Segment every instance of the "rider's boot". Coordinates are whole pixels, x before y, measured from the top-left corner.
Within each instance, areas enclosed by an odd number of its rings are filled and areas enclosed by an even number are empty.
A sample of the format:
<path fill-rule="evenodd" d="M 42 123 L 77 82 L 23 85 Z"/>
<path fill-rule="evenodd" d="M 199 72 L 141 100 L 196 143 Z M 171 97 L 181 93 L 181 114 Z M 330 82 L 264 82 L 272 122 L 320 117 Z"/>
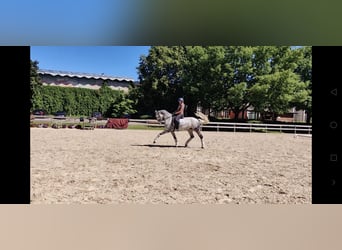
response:
<path fill-rule="evenodd" d="M 179 123 L 175 121 L 174 126 L 175 130 L 177 130 L 178 132 L 179 127 Z"/>

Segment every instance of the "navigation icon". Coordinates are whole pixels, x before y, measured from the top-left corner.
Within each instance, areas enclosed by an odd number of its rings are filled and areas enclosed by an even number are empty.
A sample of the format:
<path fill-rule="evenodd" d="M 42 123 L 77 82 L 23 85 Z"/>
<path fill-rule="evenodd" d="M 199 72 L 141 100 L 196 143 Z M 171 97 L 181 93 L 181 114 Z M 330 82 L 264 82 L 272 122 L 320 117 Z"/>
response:
<path fill-rule="evenodd" d="M 336 88 L 332 90 L 331 89 L 330 93 L 335 96 L 337 96 L 337 88 Z"/>
<path fill-rule="evenodd" d="M 331 121 L 330 124 L 330 128 L 335 129 L 337 128 L 338 124 L 336 121 Z"/>
<path fill-rule="evenodd" d="M 336 180 L 335 179 L 331 179 L 331 186 L 335 186 L 336 184 Z"/>
<path fill-rule="evenodd" d="M 337 162 L 338 160 L 337 154 L 330 154 L 330 161 L 333 162 Z"/>

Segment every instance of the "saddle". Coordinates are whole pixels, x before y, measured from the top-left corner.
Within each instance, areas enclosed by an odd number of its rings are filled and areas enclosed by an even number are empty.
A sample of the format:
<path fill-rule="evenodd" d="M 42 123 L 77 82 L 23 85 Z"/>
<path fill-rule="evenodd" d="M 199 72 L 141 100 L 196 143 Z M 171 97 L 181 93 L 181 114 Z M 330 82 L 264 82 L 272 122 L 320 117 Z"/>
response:
<path fill-rule="evenodd" d="M 172 123 L 174 130 L 178 130 L 179 128 L 179 126 L 182 121 L 185 117 L 180 119 L 179 118 L 178 124 L 176 121 L 175 116 Z"/>

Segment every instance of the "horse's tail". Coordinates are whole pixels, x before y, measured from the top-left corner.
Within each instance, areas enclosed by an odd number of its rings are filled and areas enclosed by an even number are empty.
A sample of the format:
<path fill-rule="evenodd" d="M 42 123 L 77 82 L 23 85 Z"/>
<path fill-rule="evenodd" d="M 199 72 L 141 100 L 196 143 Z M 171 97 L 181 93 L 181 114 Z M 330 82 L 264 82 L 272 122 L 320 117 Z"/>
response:
<path fill-rule="evenodd" d="M 203 113 L 198 111 L 198 112 L 195 113 L 196 116 L 201 120 L 202 124 L 206 124 L 210 122 L 207 115 L 203 114 Z"/>

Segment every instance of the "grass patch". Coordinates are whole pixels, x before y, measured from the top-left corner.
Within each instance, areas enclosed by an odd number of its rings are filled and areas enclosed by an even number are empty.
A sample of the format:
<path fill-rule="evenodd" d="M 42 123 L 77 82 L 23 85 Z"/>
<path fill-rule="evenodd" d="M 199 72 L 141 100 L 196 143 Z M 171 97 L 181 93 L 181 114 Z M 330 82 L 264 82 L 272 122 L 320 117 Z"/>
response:
<path fill-rule="evenodd" d="M 142 124 L 132 124 L 130 125 L 129 123 L 128 128 L 128 129 L 132 129 L 145 130 L 161 130 L 164 128 L 160 127 L 150 126 Z"/>
<path fill-rule="evenodd" d="M 262 121 L 258 120 L 248 120 L 247 123 L 258 124 L 264 123 Z"/>

